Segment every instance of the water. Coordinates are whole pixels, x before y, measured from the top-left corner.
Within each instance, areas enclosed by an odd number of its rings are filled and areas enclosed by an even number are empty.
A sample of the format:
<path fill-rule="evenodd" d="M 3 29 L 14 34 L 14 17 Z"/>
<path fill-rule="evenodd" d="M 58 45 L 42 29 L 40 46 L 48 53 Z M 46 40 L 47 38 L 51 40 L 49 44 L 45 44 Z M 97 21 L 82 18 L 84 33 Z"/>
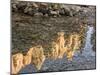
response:
<path fill-rule="evenodd" d="M 87 30 L 88 28 L 88 30 L 86 34 L 86 40 L 84 49 L 82 53 L 82 55 L 86 57 L 89 56 L 95 56 L 95 52 L 92 50 L 92 46 L 93 46 L 91 42 L 91 38 L 94 31 L 94 28 L 89 26 L 88 26 Z"/>
<path fill-rule="evenodd" d="M 51 72 L 58 71 L 63 71 L 67 70 L 66 71 L 73 70 L 77 70 L 81 69 L 79 70 L 86 69 L 95 69 L 95 63 L 96 65 L 95 60 L 95 53 L 92 49 L 93 44 L 92 46 L 91 42 L 91 38 L 94 30 L 93 27 L 88 26 L 88 28 L 86 29 L 88 29 L 86 33 L 86 40 L 83 52 L 82 51 L 82 55 L 78 56 L 80 53 L 78 52 L 76 52 L 75 57 L 74 56 L 73 61 L 68 61 L 66 58 L 66 57 L 62 59 L 58 59 L 54 61 L 49 59 L 45 60 L 44 64 L 43 64 L 41 69 L 40 72 L 49 72 L 53 71 Z M 34 68 L 36 67 L 32 66 L 34 64 L 31 64 L 27 66 L 22 69 L 21 69 L 19 73 L 30 73 L 39 72 Z"/>

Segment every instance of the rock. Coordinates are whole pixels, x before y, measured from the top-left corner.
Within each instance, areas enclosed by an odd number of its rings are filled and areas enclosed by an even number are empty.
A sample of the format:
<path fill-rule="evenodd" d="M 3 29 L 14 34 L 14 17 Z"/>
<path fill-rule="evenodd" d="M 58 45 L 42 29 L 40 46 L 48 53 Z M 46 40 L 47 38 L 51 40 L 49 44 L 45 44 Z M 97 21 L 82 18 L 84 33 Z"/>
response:
<path fill-rule="evenodd" d="M 19 2 L 17 5 L 18 12 L 19 12 L 23 13 L 25 8 L 26 8 L 26 3 L 22 2 Z"/>
<path fill-rule="evenodd" d="M 81 9 L 81 7 L 79 6 L 71 6 L 71 9 L 75 11 L 75 12 L 79 12 Z"/>
<path fill-rule="evenodd" d="M 72 18 L 73 14 L 72 11 L 65 9 L 65 15 L 67 16 L 71 16 Z"/>
<path fill-rule="evenodd" d="M 12 10 L 13 12 L 17 12 L 18 11 L 17 4 L 13 3 L 12 6 Z"/>
<path fill-rule="evenodd" d="M 29 9 L 28 11 L 29 7 L 27 7 L 24 9 L 24 13 L 28 13 Z"/>
<path fill-rule="evenodd" d="M 65 15 L 69 16 L 73 16 L 77 14 L 81 9 L 81 7 L 76 5 L 62 5 L 61 8 L 63 8 L 64 12 L 65 10 Z"/>
<path fill-rule="evenodd" d="M 66 9 L 62 8 L 60 9 L 59 10 L 59 14 L 61 15 L 65 15 L 65 10 Z"/>
<path fill-rule="evenodd" d="M 33 15 L 34 13 L 32 8 L 31 7 L 27 7 L 24 9 L 24 13 L 26 13 L 30 15 Z"/>
<path fill-rule="evenodd" d="M 30 15 L 32 15 L 32 17 L 35 13 L 35 16 L 37 12 L 38 14 L 38 8 L 27 7 L 24 9 L 24 13 Z"/>
<path fill-rule="evenodd" d="M 38 11 L 44 15 L 49 14 L 50 13 L 48 8 L 39 8 Z"/>
<path fill-rule="evenodd" d="M 43 16 L 43 14 L 38 12 L 33 14 L 35 15 L 33 16 Z"/>
<path fill-rule="evenodd" d="M 32 7 L 32 3 L 27 3 L 26 6 L 28 7 Z"/>
<path fill-rule="evenodd" d="M 41 2 L 40 7 L 47 7 L 49 5 L 46 3 L 42 3 Z"/>
<path fill-rule="evenodd" d="M 32 3 L 32 6 L 36 8 L 40 7 L 35 3 Z"/>
<path fill-rule="evenodd" d="M 57 11 L 50 10 L 50 15 L 54 17 L 60 16 L 59 13 L 58 9 Z"/>
<path fill-rule="evenodd" d="M 11 0 L 11 4 L 12 3 L 18 4 L 20 2 L 17 0 Z"/>
<path fill-rule="evenodd" d="M 53 4 L 52 7 L 53 10 L 58 10 L 59 8 L 58 4 Z"/>

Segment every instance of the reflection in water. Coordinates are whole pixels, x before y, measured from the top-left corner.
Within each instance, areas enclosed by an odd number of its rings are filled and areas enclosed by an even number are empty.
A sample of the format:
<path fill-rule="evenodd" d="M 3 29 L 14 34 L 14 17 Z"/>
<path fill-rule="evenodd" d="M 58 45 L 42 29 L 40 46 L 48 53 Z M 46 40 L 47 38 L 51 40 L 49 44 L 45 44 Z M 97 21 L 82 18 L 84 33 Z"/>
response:
<path fill-rule="evenodd" d="M 92 46 L 93 46 L 91 43 L 91 38 L 94 30 L 93 27 L 88 26 L 88 30 L 86 34 L 86 41 L 84 49 L 82 55 L 85 56 L 95 56 L 95 52 L 92 50 Z"/>
<path fill-rule="evenodd" d="M 94 70 L 95 66 L 95 63 L 96 65 L 95 60 L 95 52 L 92 50 L 91 37 L 94 31 L 93 27 L 88 26 L 87 30 L 88 28 L 86 35 L 86 40 L 84 49 L 82 53 L 82 57 L 79 53 L 79 52 L 76 51 L 74 56 L 75 56 L 73 61 L 70 62 L 66 60 L 66 57 L 62 59 L 58 59 L 53 61 L 54 60 L 48 59 L 46 59 L 40 71 L 41 72 L 49 72 L 54 71 L 52 72 L 56 71 L 60 71 L 62 69 L 63 70 L 67 70 L 65 71 L 70 70 L 72 70 L 81 69 L 79 70 L 84 69 L 92 69 L 93 68 Z M 31 72 L 29 73 L 38 72 L 35 68 L 36 67 L 31 66 L 34 64 L 31 64 L 26 67 L 22 69 L 21 69 L 19 73 L 28 73 Z M 94 57 L 91 57 L 92 56 Z"/>

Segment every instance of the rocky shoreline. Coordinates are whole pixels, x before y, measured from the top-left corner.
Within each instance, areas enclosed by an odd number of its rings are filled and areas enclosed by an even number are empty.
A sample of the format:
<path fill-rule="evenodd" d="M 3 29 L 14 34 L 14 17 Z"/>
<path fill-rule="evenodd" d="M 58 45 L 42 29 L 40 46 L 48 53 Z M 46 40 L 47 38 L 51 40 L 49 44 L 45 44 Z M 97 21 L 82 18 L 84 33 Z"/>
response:
<path fill-rule="evenodd" d="M 18 12 L 26 14 L 32 16 L 51 16 L 55 17 L 66 16 L 70 16 L 70 17 L 74 16 L 78 16 L 82 14 L 83 13 L 87 13 L 91 8 L 94 9 L 92 8 L 96 9 L 95 8 L 91 6 L 79 5 L 68 5 L 64 4 L 50 3 L 49 4 L 47 3 L 31 2 L 23 1 L 13 1 L 11 2 L 12 6 L 11 4 L 12 10 L 12 12 Z"/>

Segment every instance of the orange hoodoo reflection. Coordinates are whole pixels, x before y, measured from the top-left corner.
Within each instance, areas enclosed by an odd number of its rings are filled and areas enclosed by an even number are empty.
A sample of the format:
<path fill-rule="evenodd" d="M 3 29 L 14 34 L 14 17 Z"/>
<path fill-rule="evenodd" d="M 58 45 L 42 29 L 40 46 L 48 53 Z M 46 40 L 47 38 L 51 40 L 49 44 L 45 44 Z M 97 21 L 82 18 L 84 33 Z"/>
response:
<path fill-rule="evenodd" d="M 77 34 L 72 34 L 69 36 L 68 43 L 66 46 L 66 50 L 67 48 L 66 52 L 67 58 L 70 60 L 72 60 L 75 50 L 76 52 L 80 47 L 81 43 L 80 36 Z"/>
<path fill-rule="evenodd" d="M 65 53 L 66 49 L 65 50 L 65 45 L 64 32 L 58 32 L 58 36 L 55 42 L 52 42 L 52 58 L 56 59 L 59 58 L 63 58 L 63 54 Z"/>
<path fill-rule="evenodd" d="M 72 60 L 73 57 L 76 50 L 77 51 L 79 49 L 81 44 L 80 35 L 76 34 L 71 34 L 67 39 L 66 41 L 64 37 L 64 32 L 58 32 L 58 36 L 56 40 L 52 42 L 51 53 L 50 51 L 47 55 L 51 56 L 50 57 L 50 58 L 55 59 L 59 58 L 63 58 L 63 56 L 65 53 L 68 60 Z M 35 46 L 31 48 L 30 48 L 26 54 L 26 55 L 21 54 L 23 53 L 18 53 L 14 55 L 12 55 L 12 74 L 17 74 L 21 69 L 23 67 L 31 63 L 38 69 L 36 70 L 40 70 L 42 65 L 45 60 L 46 56 L 44 54 L 44 50 L 42 46 L 40 45 L 36 46 Z M 66 43 L 68 44 L 65 44 Z"/>
<path fill-rule="evenodd" d="M 38 69 L 36 70 L 40 70 L 43 63 L 45 59 L 44 52 L 42 46 L 39 45 L 31 48 L 30 48 L 26 55 L 21 54 L 23 53 L 18 53 L 12 56 L 12 74 L 17 74 L 22 68 L 31 63 L 34 65 L 36 65 L 34 66 Z"/>
<path fill-rule="evenodd" d="M 12 74 L 17 74 L 24 65 L 23 62 L 23 54 L 19 53 L 18 53 L 12 56 L 12 68 L 11 71 L 12 69 Z"/>
<path fill-rule="evenodd" d="M 57 37 L 56 42 L 52 42 L 52 55 L 51 53 L 52 57 L 52 58 L 56 59 L 59 58 L 63 58 L 63 56 L 66 52 L 66 55 L 68 59 L 68 60 L 72 60 L 75 50 L 76 52 L 80 47 L 81 41 L 80 40 L 80 36 L 77 34 L 72 34 L 68 37 L 70 38 L 67 38 L 67 41 L 65 41 L 64 34 L 64 32 L 59 32 L 58 35 L 58 39 Z M 65 44 L 66 43 L 68 44 Z"/>

